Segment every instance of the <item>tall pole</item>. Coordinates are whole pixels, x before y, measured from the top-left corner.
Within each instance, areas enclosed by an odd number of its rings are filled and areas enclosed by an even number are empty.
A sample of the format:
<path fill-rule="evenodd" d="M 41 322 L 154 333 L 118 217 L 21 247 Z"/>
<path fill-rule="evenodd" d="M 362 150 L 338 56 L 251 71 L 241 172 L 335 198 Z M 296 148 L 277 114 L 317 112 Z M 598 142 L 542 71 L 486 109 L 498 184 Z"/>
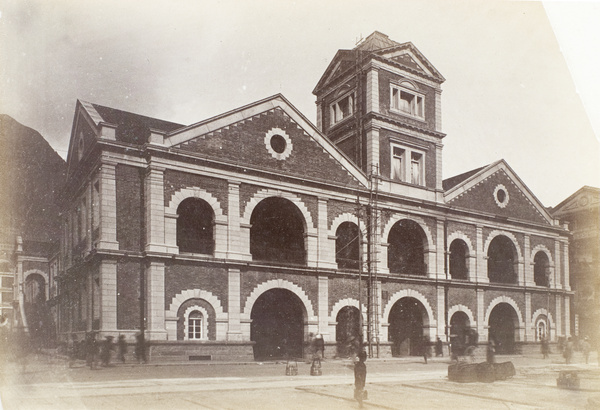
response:
<path fill-rule="evenodd" d="M 364 330 L 363 332 L 364 324 L 362 310 L 363 303 L 362 302 L 362 284 L 363 262 L 363 256 L 361 232 L 360 222 L 361 220 L 361 210 L 359 198 L 359 193 L 357 193 L 357 198 L 356 209 L 358 229 L 358 272 L 358 290 L 359 312 L 359 336 L 360 348 L 362 351 L 364 336 Z"/>

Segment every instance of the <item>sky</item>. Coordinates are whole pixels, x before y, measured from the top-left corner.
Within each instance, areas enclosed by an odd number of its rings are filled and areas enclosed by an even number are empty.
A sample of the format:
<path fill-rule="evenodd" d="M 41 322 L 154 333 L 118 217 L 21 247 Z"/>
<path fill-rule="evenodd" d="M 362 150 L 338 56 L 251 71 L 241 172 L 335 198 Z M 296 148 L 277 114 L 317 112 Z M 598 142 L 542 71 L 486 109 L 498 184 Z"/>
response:
<path fill-rule="evenodd" d="M 600 63 L 600 2 L 467 1 L 335 0 L 276 1 L 272 0 L 227 1 L 99 0 L 90 3 L 77 0 L 1 0 L 0 5 L 0 112 L 40 132 L 62 157 L 66 157 L 77 99 L 188 125 L 253 102 L 280 92 L 314 124 L 316 117 L 315 98 L 311 92 L 338 49 L 350 49 L 375 30 L 383 32 L 396 42 L 412 42 L 447 79 L 442 86 L 442 130 L 445 134 L 443 176 L 447 178 L 504 158 L 544 206 L 555 206 L 584 185 L 600 187 Z"/>

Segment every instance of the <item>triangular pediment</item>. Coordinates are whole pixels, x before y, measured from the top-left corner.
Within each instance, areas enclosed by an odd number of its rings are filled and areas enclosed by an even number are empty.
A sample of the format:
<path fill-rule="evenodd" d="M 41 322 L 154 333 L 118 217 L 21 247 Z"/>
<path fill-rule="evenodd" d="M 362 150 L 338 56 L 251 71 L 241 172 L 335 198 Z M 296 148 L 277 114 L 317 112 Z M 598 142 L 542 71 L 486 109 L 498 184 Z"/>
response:
<path fill-rule="evenodd" d="M 99 129 L 99 125 L 102 121 L 102 118 L 90 103 L 84 102 L 78 100 L 77 103 L 71 133 L 67 158 L 67 175 L 70 175 L 78 167 L 80 160 L 84 158 L 86 154 L 97 141 Z"/>
<path fill-rule="evenodd" d="M 232 164 L 238 167 L 265 171 L 273 175 L 287 176 L 350 186 L 366 185 L 367 181 L 364 174 L 280 94 L 173 132 L 167 135 L 164 142 L 166 146 L 189 152 L 216 161 Z"/>
<path fill-rule="evenodd" d="M 516 219 L 541 224 L 550 225 L 554 224 L 554 220 L 545 208 L 503 159 L 499 161 L 481 169 L 445 192 L 445 200 L 447 204 L 453 207 L 466 209 L 481 213 L 492 214 L 503 218 Z"/>
<path fill-rule="evenodd" d="M 411 42 L 407 42 L 392 48 L 384 50 L 378 53 L 382 57 L 393 62 L 401 65 L 417 72 L 436 79 L 441 82 L 445 81 L 444 77 L 441 74 L 429 61 Z"/>
<path fill-rule="evenodd" d="M 600 207 L 600 189 L 588 186 L 584 186 L 552 209 L 553 216 L 557 218 L 561 218 L 567 215 L 581 211 Z"/>

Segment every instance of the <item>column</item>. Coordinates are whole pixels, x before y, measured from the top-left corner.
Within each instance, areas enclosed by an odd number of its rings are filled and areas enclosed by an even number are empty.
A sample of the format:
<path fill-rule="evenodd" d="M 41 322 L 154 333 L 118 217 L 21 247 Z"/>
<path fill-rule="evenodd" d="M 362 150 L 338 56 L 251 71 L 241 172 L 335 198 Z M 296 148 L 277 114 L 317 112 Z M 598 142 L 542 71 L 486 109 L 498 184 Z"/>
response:
<path fill-rule="evenodd" d="M 117 227 L 116 226 L 117 222 L 116 213 L 116 163 L 103 162 L 100 167 L 100 239 L 98 243 L 98 249 L 102 249 L 119 250 L 119 245 L 116 238 Z"/>
<path fill-rule="evenodd" d="M 241 315 L 241 275 L 239 269 L 228 268 L 228 323 L 227 340 L 235 340 L 237 341 L 242 340 L 241 321 L 240 323 Z"/>
<path fill-rule="evenodd" d="M 444 245 L 445 241 L 445 237 L 444 220 L 437 220 L 436 250 L 436 266 L 436 275 L 438 279 L 446 279 L 444 268 L 445 264 L 445 258 L 446 250 Z"/>
<path fill-rule="evenodd" d="M 335 240 L 330 240 L 328 234 L 328 200 L 325 198 L 318 198 L 318 222 L 317 230 L 318 234 L 317 261 L 317 266 L 323 268 L 336 269 L 337 267 L 335 256 Z"/>
<path fill-rule="evenodd" d="M 166 252 L 165 239 L 164 185 L 164 168 L 151 165 L 147 168 L 144 183 L 145 216 L 146 238 L 146 243 L 145 250 L 148 252 Z"/>
<path fill-rule="evenodd" d="M 562 243 L 563 243 L 563 264 L 564 268 L 563 273 L 563 289 L 569 291 L 571 290 L 570 286 L 569 269 L 569 246 L 568 239 L 565 238 Z"/>
<path fill-rule="evenodd" d="M 329 280 L 327 276 L 318 276 L 318 321 L 318 332 L 322 334 L 325 341 L 334 341 L 335 337 L 333 339 L 330 337 L 328 325 L 329 323 L 329 307 L 328 280 Z"/>
<path fill-rule="evenodd" d="M 484 253 L 483 232 L 483 227 L 480 225 L 476 225 L 476 242 L 477 262 L 476 277 L 476 281 L 482 283 L 490 283 L 487 275 L 487 257 Z"/>
<path fill-rule="evenodd" d="M 100 301 L 96 302 L 100 304 L 101 309 L 100 314 L 100 331 L 117 331 L 117 262 L 114 260 L 107 260 L 105 259 L 101 261 L 99 270 L 100 288 Z M 89 315 L 92 317 L 93 313 Z"/>
<path fill-rule="evenodd" d="M 487 324 L 485 322 L 485 317 L 484 294 L 484 289 L 476 289 L 477 305 L 477 331 L 479 335 L 479 340 L 482 342 L 487 342 L 488 340 Z"/>
<path fill-rule="evenodd" d="M 531 321 L 532 317 L 531 298 L 531 293 L 526 291 L 525 296 L 525 316 L 524 320 L 525 324 L 525 341 L 535 341 L 535 330 L 533 329 L 533 325 Z"/>
<path fill-rule="evenodd" d="M 146 331 L 147 339 L 152 340 L 167 340 L 167 334 L 165 324 L 165 308 L 164 303 L 165 283 L 165 266 L 163 262 L 150 262 L 146 268 L 146 324 L 147 322 Z"/>
<path fill-rule="evenodd" d="M 562 311 L 561 306 L 562 302 L 562 298 L 560 295 L 556 294 L 555 293 L 556 314 L 555 313 L 556 319 L 556 331 L 557 337 L 566 335 L 563 331 L 562 322 Z"/>
<path fill-rule="evenodd" d="M 555 259 L 554 280 L 554 289 L 560 289 L 564 286 L 562 280 L 564 269 L 562 269 L 561 261 L 560 242 L 559 240 L 555 240 L 555 250 L 554 255 Z"/>
<path fill-rule="evenodd" d="M 445 295 L 444 286 L 437 286 L 437 336 L 441 338 L 445 335 L 445 328 L 446 324 L 445 315 Z"/>
<path fill-rule="evenodd" d="M 531 258 L 530 241 L 530 235 L 526 234 L 524 237 L 524 256 L 523 254 L 524 259 L 525 281 L 525 286 L 535 286 L 534 275 L 534 267 L 533 262 Z"/>

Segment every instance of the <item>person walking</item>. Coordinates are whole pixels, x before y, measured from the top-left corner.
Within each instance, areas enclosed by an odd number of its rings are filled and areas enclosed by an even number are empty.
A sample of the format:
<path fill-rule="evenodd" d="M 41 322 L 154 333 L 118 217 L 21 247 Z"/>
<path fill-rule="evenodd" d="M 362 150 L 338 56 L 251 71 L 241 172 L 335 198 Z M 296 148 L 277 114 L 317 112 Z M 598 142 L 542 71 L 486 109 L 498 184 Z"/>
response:
<path fill-rule="evenodd" d="M 549 343 L 547 337 L 543 337 L 541 341 L 541 350 L 543 357 L 543 359 L 545 359 L 549 358 Z"/>
<path fill-rule="evenodd" d="M 488 343 L 486 354 L 487 363 L 493 364 L 495 361 L 495 343 L 491 338 Z"/>
<path fill-rule="evenodd" d="M 324 349 L 325 349 L 323 336 L 319 333 L 316 337 L 315 342 L 315 355 L 321 359 L 325 359 L 324 353 Z"/>
<path fill-rule="evenodd" d="M 591 346 L 589 342 L 588 341 L 588 337 L 586 336 L 582 342 L 580 347 L 582 352 L 585 359 L 585 363 L 588 364 L 589 364 L 589 357 L 591 349 Z"/>
<path fill-rule="evenodd" d="M 569 338 L 565 346 L 564 350 L 563 355 L 566 360 L 566 364 L 570 364 L 572 359 L 573 351 L 573 343 L 572 338 Z"/>
<path fill-rule="evenodd" d="M 90 332 L 86 345 L 87 355 L 87 363 L 91 370 L 93 370 L 96 368 L 97 364 L 99 349 L 98 342 L 96 338 L 96 332 Z"/>
<path fill-rule="evenodd" d="M 365 387 L 367 370 L 365 362 L 367 357 L 367 353 L 363 349 L 358 355 L 358 361 L 355 362 L 354 368 L 355 384 L 354 397 L 358 402 L 361 409 L 363 406 L 363 401 L 366 395 Z"/>
<path fill-rule="evenodd" d="M 435 347 L 435 351 L 436 357 L 440 356 L 443 357 L 443 344 L 440 338 L 438 337 L 436 341 Z"/>
<path fill-rule="evenodd" d="M 125 335 L 119 335 L 118 342 L 117 340 L 118 352 L 118 359 L 124 364 L 126 360 L 125 357 L 126 352 L 127 354 L 127 343 L 125 337 Z"/>
<path fill-rule="evenodd" d="M 428 362 L 428 357 L 431 356 L 431 347 L 429 341 L 427 337 L 423 337 L 422 342 L 422 354 L 424 359 L 424 363 L 427 364 Z"/>

